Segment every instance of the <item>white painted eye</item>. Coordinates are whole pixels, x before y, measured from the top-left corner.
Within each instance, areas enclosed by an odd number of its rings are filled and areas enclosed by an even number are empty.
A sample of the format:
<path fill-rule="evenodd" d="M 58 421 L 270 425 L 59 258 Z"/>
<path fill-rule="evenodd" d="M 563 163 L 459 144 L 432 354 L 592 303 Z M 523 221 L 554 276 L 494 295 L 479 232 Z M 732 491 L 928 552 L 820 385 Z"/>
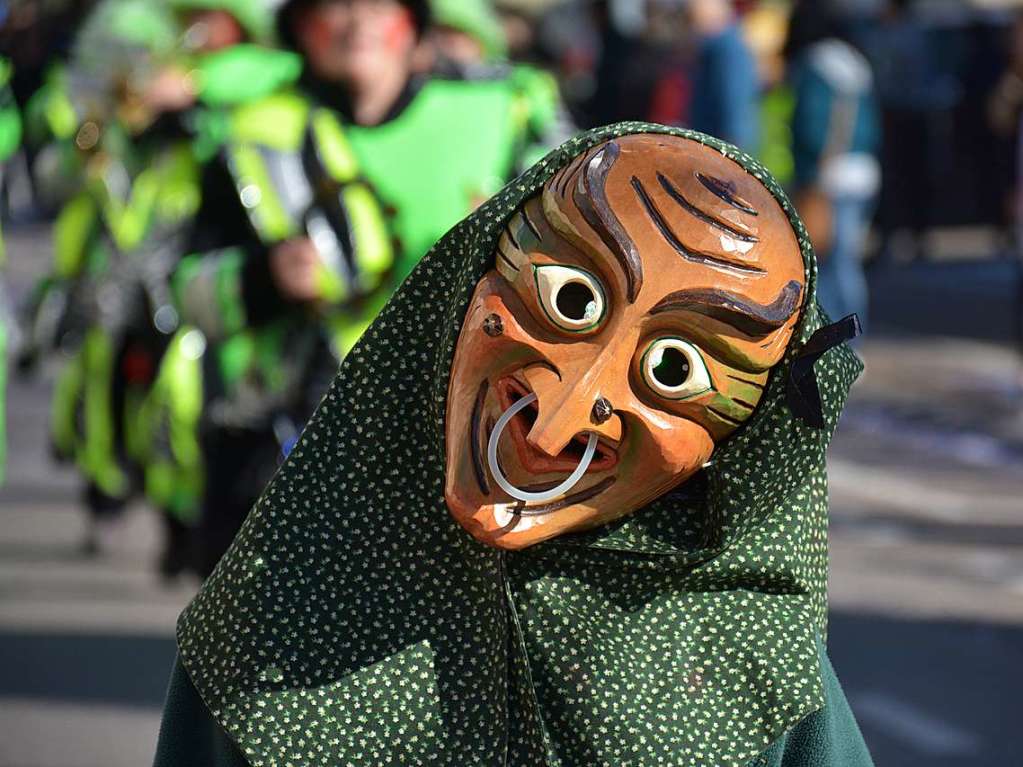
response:
<path fill-rule="evenodd" d="M 642 375 L 648 386 L 658 395 L 667 399 L 678 400 L 687 399 L 705 393 L 712 388 L 709 372 L 701 354 L 695 346 L 679 338 L 667 337 L 653 341 L 644 354 L 641 363 Z"/>
<path fill-rule="evenodd" d="M 604 317 L 606 309 L 605 294 L 600 282 L 593 274 L 579 268 L 555 265 L 534 266 L 534 273 L 540 304 L 548 318 L 560 328 L 572 332 L 584 332 L 597 326 Z"/>

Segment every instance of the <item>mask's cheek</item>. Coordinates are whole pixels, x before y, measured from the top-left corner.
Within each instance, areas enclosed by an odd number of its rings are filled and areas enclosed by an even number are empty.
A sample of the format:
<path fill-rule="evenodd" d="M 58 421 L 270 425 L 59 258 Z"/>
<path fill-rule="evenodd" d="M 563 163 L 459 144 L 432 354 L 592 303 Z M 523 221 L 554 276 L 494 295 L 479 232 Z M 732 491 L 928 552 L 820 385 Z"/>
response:
<path fill-rule="evenodd" d="M 446 494 L 452 510 L 461 522 L 470 517 L 488 500 L 481 490 L 474 461 L 482 468 L 481 447 L 485 442 L 487 424 L 500 416 L 496 384 L 502 377 L 516 373 L 528 365 L 545 360 L 545 356 L 533 338 L 519 323 L 503 296 L 510 294 L 500 277 L 491 272 L 480 282 L 473 296 L 455 349 L 448 392 L 445 430 L 446 438 Z M 515 295 L 510 293 L 511 303 L 517 302 Z"/>
<path fill-rule="evenodd" d="M 690 478 L 709 461 L 715 446 L 713 437 L 703 425 L 688 419 L 672 415 L 658 414 L 656 418 L 644 417 L 643 413 L 633 413 L 626 419 L 626 438 L 620 451 L 618 472 L 622 485 L 633 485 L 638 503 L 632 508 L 637 508 Z"/>
<path fill-rule="evenodd" d="M 509 375 L 529 365 L 539 362 L 550 362 L 547 353 L 551 345 L 536 338 L 528 327 L 532 320 L 518 298 L 511 290 L 489 282 L 480 286 L 466 318 L 455 354 L 456 366 L 471 371 L 477 382 L 487 376 L 492 384 L 502 376 Z M 458 364 L 463 359 L 465 364 Z"/>

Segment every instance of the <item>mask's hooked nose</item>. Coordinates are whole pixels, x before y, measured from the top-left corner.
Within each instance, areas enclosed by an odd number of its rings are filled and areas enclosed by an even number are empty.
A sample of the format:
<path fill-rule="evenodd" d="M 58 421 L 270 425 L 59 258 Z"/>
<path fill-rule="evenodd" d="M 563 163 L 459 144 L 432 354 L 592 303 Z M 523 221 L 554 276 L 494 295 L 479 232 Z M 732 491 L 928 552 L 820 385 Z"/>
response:
<path fill-rule="evenodd" d="M 544 502 L 553 500 L 566 494 L 581 480 L 594 458 L 599 437 L 592 431 L 588 433 L 588 442 L 580 463 L 565 481 L 555 487 L 543 492 L 529 492 L 512 485 L 505 477 L 499 467 L 497 453 L 501 435 L 513 417 L 524 408 L 536 401 L 537 397 L 535 393 L 530 393 L 517 401 L 502 414 L 495 426 L 488 442 L 487 457 L 491 473 L 498 486 L 514 499 L 526 502 Z"/>
<path fill-rule="evenodd" d="M 543 454 L 556 457 L 582 432 L 595 433 L 611 444 L 619 443 L 623 436 L 623 422 L 609 399 L 619 400 L 614 386 L 609 384 L 614 376 L 603 374 L 600 366 L 593 366 L 587 369 L 568 370 L 563 373 L 571 383 L 564 383 L 561 375 L 546 367 L 537 366 L 526 369 L 524 374 L 530 390 L 536 394 L 539 410 L 527 436 L 527 442 Z"/>

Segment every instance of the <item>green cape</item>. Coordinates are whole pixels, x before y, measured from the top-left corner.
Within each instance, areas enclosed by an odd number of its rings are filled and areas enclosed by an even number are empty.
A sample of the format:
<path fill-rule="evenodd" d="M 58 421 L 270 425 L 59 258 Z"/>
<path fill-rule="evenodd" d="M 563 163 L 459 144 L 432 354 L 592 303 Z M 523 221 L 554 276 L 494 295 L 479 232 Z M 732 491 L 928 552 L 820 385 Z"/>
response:
<path fill-rule="evenodd" d="M 846 346 L 831 350 L 816 364 L 827 426 L 816 430 L 793 417 L 785 402 L 787 368 L 805 340 L 826 321 L 813 300 L 805 308 L 785 361 L 775 369 L 761 405 L 750 421 L 717 450 L 704 483 L 692 482 L 614 525 L 511 553 L 481 546 L 453 521 L 444 503 L 444 412 L 453 349 L 475 283 L 492 264 L 496 238 L 513 211 L 571 158 L 605 139 L 636 132 L 669 133 L 699 140 L 739 163 L 767 185 L 788 213 L 803 250 L 810 297 L 816 270 L 805 230 L 782 192 L 761 166 L 735 149 L 700 134 L 635 123 L 590 131 L 553 152 L 444 237 L 412 274 L 346 361 L 298 445 L 247 520 L 232 548 L 178 624 L 181 659 L 208 708 L 253 765 L 491 764 L 496 765 L 744 765 L 823 703 L 817 639 L 825 633 L 827 555 L 825 449 L 860 363 Z"/>

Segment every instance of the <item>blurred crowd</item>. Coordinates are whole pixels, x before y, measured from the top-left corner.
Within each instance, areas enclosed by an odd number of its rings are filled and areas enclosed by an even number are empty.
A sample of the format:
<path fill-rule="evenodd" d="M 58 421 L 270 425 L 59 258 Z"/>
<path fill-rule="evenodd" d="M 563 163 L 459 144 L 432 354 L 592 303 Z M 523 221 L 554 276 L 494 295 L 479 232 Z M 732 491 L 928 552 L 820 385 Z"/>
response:
<path fill-rule="evenodd" d="M 330 383 L 338 364 L 436 239 L 486 198 L 579 129 L 626 119 L 686 126 L 724 138 L 760 159 L 786 185 L 804 218 L 820 262 L 820 300 L 835 318 L 855 313 L 868 323 L 864 255 L 871 221 L 876 223 L 872 252 L 879 261 L 922 257 L 924 231 L 939 224 L 980 224 L 1011 233 L 1023 83 L 1023 29 L 1006 11 L 976 10 L 965 4 L 900 0 L 620 0 L 36 0 L 0 0 L 0 211 L 6 214 L 10 172 L 20 166 L 37 213 L 52 222 L 52 267 L 19 306 L 0 310 L 0 338 L 19 373 L 30 376 L 43 364 L 57 368 L 50 427 L 54 457 L 77 467 L 90 524 L 85 548 L 96 553 L 128 502 L 142 496 L 164 519 L 165 545 L 158 565 L 162 575 L 209 574 Z"/>

